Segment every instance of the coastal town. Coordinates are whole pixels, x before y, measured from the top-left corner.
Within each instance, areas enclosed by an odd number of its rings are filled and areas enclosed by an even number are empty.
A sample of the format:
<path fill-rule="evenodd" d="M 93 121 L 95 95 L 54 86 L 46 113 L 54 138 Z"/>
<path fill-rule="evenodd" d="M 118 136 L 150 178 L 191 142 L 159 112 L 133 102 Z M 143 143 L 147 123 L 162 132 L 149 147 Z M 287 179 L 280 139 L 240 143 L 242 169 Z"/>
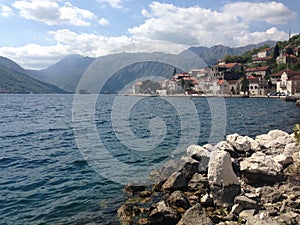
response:
<path fill-rule="evenodd" d="M 236 97 L 240 96 L 255 97 L 269 97 L 274 96 L 283 97 L 300 96 L 300 35 L 297 35 L 284 42 L 278 42 L 274 47 L 266 46 L 247 52 L 241 56 L 227 56 L 223 59 L 218 60 L 215 65 L 200 69 L 192 69 L 188 72 L 178 73 L 175 68 L 172 78 L 158 82 L 144 81 L 135 82 L 132 87 L 132 94 L 149 94 L 162 96 L 175 95 L 204 96 L 227 96 Z"/>

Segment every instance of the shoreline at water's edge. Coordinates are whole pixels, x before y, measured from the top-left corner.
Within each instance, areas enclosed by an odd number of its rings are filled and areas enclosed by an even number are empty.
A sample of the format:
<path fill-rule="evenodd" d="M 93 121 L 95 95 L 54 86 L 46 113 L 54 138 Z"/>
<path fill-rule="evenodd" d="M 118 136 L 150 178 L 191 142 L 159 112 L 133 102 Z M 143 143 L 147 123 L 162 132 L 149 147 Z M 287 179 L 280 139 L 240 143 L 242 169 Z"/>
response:
<path fill-rule="evenodd" d="M 279 224 L 300 224 L 300 199 L 296 196 L 300 196 L 300 146 L 295 144 L 294 134 L 289 134 L 280 130 L 272 130 L 266 134 L 258 135 L 255 139 L 237 134 L 227 135 L 226 140 L 220 142 L 214 146 L 207 144 L 203 146 L 193 145 L 188 148 L 185 156 L 176 162 L 172 161 L 167 162 L 160 171 L 153 171 L 149 178 L 153 180 L 152 184 L 148 186 L 132 183 L 125 185 L 124 191 L 128 196 L 128 200 L 118 209 L 118 215 L 122 224 L 157 225 L 167 224 L 172 225 L 195 224 L 196 221 L 207 224 L 217 224 L 221 225 L 230 224 Z"/>
<path fill-rule="evenodd" d="M 236 95 L 220 94 L 216 95 L 212 94 L 194 95 L 176 94 L 163 95 L 153 94 L 117 94 L 120 96 L 124 96 L 143 97 L 179 97 L 202 98 L 212 97 L 229 98 L 276 98 L 284 100 L 294 98 L 292 99 L 297 98 L 297 96 L 293 96 L 288 98 L 285 96 L 266 96 L 268 95 L 262 96 L 258 96 L 240 95 Z M 300 95 L 299 98 L 300 100 Z"/>

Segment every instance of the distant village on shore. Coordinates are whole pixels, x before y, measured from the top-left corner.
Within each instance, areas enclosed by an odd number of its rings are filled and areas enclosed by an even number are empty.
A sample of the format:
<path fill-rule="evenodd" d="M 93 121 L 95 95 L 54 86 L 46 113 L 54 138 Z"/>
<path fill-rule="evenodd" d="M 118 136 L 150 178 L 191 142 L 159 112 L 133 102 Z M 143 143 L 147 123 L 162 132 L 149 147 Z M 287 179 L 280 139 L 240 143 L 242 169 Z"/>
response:
<path fill-rule="evenodd" d="M 215 65 L 200 69 L 192 69 L 185 73 L 177 73 L 175 68 L 172 78 L 157 82 L 148 80 L 135 82 L 132 87 L 132 95 L 146 94 L 163 96 L 172 95 L 218 95 L 259 97 L 268 96 L 300 96 L 300 35 L 296 35 L 284 42 L 278 42 L 275 47 L 264 46 L 246 53 L 241 56 L 233 56 L 229 55 L 215 63 Z"/>

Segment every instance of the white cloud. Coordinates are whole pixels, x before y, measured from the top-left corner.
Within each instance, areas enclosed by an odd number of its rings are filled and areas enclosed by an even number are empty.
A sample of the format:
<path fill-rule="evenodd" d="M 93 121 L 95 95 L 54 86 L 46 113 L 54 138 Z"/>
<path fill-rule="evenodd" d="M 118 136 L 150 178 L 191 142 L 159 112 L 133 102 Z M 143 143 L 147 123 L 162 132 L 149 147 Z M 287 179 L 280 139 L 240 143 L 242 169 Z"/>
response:
<path fill-rule="evenodd" d="M 268 40 L 278 41 L 279 40 L 287 40 L 289 35 L 282 31 L 279 31 L 276 27 L 272 27 L 272 28 L 265 30 L 267 31 L 259 32 L 251 32 L 253 33 L 247 32 L 242 32 L 238 35 L 237 35 L 233 38 L 241 45 L 245 45 L 251 43 L 255 44 L 258 43 Z"/>
<path fill-rule="evenodd" d="M 235 2 L 237 3 L 233 3 L 225 5 L 222 12 L 226 13 L 241 17 L 245 20 L 254 21 L 264 21 L 270 24 L 284 24 L 293 19 L 296 17 L 296 13 L 289 10 L 284 4 L 277 2 L 254 3 L 248 2 Z"/>
<path fill-rule="evenodd" d="M 74 6 L 68 2 L 61 6 L 59 5 L 57 1 L 45 0 L 20 0 L 13 3 L 14 7 L 19 10 L 22 17 L 36 21 L 42 22 L 48 25 L 54 25 L 67 24 L 77 26 L 87 26 L 91 25 L 90 20 L 96 19 L 96 16 L 91 12 L 87 10 L 78 8 Z"/>
<path fill-rule="evenodd" d="M 170 43 L 174 43 L 181 47 L 200 46 L 211 46 L 219 44 L 230 46 L 240 46 L 252 43 L 256 43 L 268 40 L 286 40 L 289 35 L 274 26 L 279 23 L 285 23 L 294 17 L 295 13 L 286 8 L 283 4 L 274 2 L 268 3 L 249 3 L 249 14 L 245 8 L 245 2 L 234 3 L 225 5 L 221 11 L 202 8 L 198 6 L 183 8 L 168 4 L 154 2 L 150 4 L 148 11 L 145 9 L 141 12 L 145 19 L 144 23 L 128 30 L 131 36 L 118 36 L 114 37 L 104 36 L 93 33 L 76 33 L 68 29 L 63 29 L 49 32 L 49 39 L 55 43 L 50 46 L 44 46 L 36 44 L 29 44 L 22 47 L 0 47 L 0 55 L 10 58 L 26 68 L 44 68 L 56 62 L 63 57 L 70 54 L 78 54 L 87 56 L 96 57 L 108 54 L 112 52 L 129 51 L 135 51 L 139 49 L 150 52 L 154 50 L 163 50 L 167 52 L 170 47 Z M 59 24 L 70 24 L 79 26 L 88 25 L 90 20 L 95 20 L 102 26 L 108 26 L 110 22 L 103 18 L 97 18 L 94 14 L 89 11 L 76 8 L 69 3 L 60 6 L 58 1 L 43 0 L 19 0 L 12 5 L 20 10 L 20 14 L 25 18 L 43 22 L 50 25 Z M 265 22 L 268 24 L 267 28 L 256 31 L 251 31 L 251 26 L 253 21 Z M 121 4 L 123 1 L 109 1 L 110 3 Z M 283 18 L 280 13 L 288 15 Z M 158 40 L 154 45 L 152 40 Z"/>
<path fill-rule="evenodd" d="M 13 10 L 9 7 L 5 5 L 3 5 L 1 6 L 0 15 L 4 17 L 8 17 L 13 16 Z"/>
<path fill-rule="evenodd" d="M 109 21 L 104 18 L 102 18 L 98 20 L 98 24 L 100 24 L 102 26 L 108 26 L 110 24 Z"/>
<path fill-rule="evenodd" d="M 98 0 L 98 2 L 102 4 L 106 3 L 108 4 L 113 8 L 121 9 L 122 7 L 122 3 L 125 1 L 123 0 Z"/>
<path fill-rule="evenodd" d="M 291 11 L 283 4 L 274 2 L 268 3 L 252 3 L 240 2 L 225 5 L 222 11 L 215 11 L 197 6 L 185 8 L 177 7 L 172 4 L 167 4 L 154 2 L 149 5 L 149 10 L 143 10 L 142 14 L 146 19 L 144 23 L 128 30 L 132 35 L 134 39 L 143 40 L 156 40 L 171 41 L 178 44 L 210 46 L 220 44 L 231 46 L 238 46 L 246 44 L 246 38 L 241 34 L 245 34 L 256 37 L 258 32 L 251 34 L 250 30 L 251 24 L 254 21 L 266 22 L 272 24 L 285 23 L 295 17 L 295 13 Z M 259 39 L 264 41 L 269 39 L 278 40 L 283 37 L 283 32 L 278 32 L 268 33 L 270 30 L 259 32 Z M 251 39 L 250 44 L 256 39 Z"/>
<path fill-rule="evenodd" d="M 35 44 L 28 44 L 24 46 L 20 47 L 4 47 L 0 48 L 0 55 L 11 59 L 18 63 L 25 68 L 36 69 L 46 68 L 48 66 L 55 63 L 63 57 L 70 54 L 78 54 L 92 57 L 96 57 L 108 54 L 115 49 L 119 48 L 132 42 L 132 39 L 125 36 L 111 37 L 107 37 L 99 35 L 86 33 L 78 34 L 67 29 L 60 30 L 49 32 L 51 36 L 56 42 L 56 44 L 51 46 L 43 46 Z"/>
<path fill-rule="evenodd" d="M 68 54 L 67 47 L 59 44 L 52 46 L 43 46 L 36 44 L 28 44 L 21 47 L 0 47 L 0 55 L 11 59 L 20 65 L 27 69 L 40 69 L 45 68 L 55 63 L 64 56 Z"/>

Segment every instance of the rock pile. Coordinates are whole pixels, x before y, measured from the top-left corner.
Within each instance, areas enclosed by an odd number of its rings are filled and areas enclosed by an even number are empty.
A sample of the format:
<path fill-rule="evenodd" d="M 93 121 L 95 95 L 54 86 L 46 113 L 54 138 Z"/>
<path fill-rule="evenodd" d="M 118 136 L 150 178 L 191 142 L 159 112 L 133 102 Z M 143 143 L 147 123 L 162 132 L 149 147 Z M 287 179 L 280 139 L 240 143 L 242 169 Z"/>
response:
<path fill-rule="evenodd" d="M 228 135 L 225 140 L 214 146 L 209 144 L 202 146 L 192 145 L 187 149 L 186 154 L 178 162 L 172 161 L 167 162 L 160 171 L 153 171 L 150 176 L 155 179 L 149 187 L 132 183 L 125 186 L 125 191 L 130 197 L 126 203 L 119 208 L 118 215 L 122 225 L 129 225 L 133 224 L 144 225 L 198 225 L 203 224 L 208 225 L 212 224 L 227 225 L 242 224 L 253 225 L 300 224 L 300 172 L 299 147 L 295 143 L 294 136 L 280 130 L 272 130 L 267 134 L 259 135 L 255 139 L 237 134 Z"/>

